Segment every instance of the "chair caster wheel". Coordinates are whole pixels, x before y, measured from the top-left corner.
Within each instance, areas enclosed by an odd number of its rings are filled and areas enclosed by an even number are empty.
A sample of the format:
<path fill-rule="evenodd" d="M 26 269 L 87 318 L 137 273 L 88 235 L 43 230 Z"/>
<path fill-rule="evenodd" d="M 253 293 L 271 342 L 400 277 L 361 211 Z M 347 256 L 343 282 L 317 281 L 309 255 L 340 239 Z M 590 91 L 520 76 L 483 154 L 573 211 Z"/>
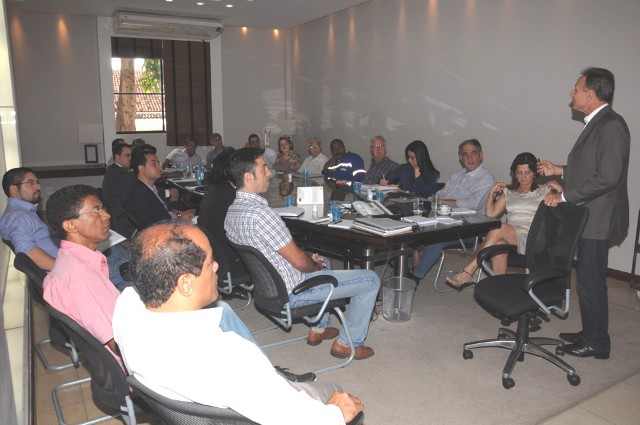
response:
<path fill-rule="evenodd" d="M 473 357 L 473 352 L 470 350 L 463 350 L 463 358 L 466 360 L 472 359 Z"/>
<path fill-rule="evenodd" d="M 569 382 L 572 386 L 576 386 L 580 384 L 581 380 L 579 376 L 577 375 L 567 375 L 567 378 Z"/>
<path fill-rule="evenodd" d="M 524 360 L 524 353 L 521 353 L 518 357 L 518 362 L 523 362 Z"/>
<path fill-rule="evenodd" d="M 513 379 L 509 377 L 510 378 L 502 378 L 502 383 L 504 388 L 506 389 L 510 389 L 514 387 L 515 385 L 515 383 Z"/>
<path fill-rule="evenodd" d="M 563 356 L 565 354 L 564 347 L 560 346 L 558 346 L 557 348 L 556 346 L 555 354 L 561 356 Z"/>

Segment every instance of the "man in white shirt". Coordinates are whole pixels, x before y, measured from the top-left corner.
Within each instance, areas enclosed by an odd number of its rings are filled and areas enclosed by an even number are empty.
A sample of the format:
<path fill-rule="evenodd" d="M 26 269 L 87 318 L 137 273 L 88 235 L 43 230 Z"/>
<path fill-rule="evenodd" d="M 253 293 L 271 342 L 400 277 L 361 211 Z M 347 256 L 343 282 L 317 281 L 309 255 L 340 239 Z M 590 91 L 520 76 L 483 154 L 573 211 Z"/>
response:
<path fill-rule="evenodd" d="M 463 168 L 452 175 L 446 183 L 444 188 L 437 193 L 439 204 L 444 204 L 454 207 L 462 207 L 474 210 L 480 214 L 484 214 L 490 189 L 496 180 L 493 174 L 482 165 L 483 157 L 482 147 L 478 139 L 469 139 L 459 144 L 459 161 Z M 439 243 L 427 245 L 418 259 L 414 256 L 413 268 L 412 273 L 415 278 L 422 279 L 440 256 L 444 248 L 451 245 L 451 240 Z"/>
<path fill-rule="evenodd" d="M 338 391 L 332 383 L 290 383 L 279 375 L 259 348 L 232 332 L 225 332 L 213 324 L 220 322 L 221 312 L 219 308 L 203 308 L 217 299 L 217 265 L 206 235 L 194 225 L 167 223 L 154 226 L 142 232 L 133 242 L 131 268 L 136 286 L 125 291 L 117 300 L 113 318 L 114 336 L 129 372 L 153 390 L 173 399 L 191 401 L 216 407 L 229 408 L 260 424 L 286 425 L 343 424 L 351 420 L 364 408 L 357 397 Z M 232 358 L 238 368 L 230 368 L 222 366 Z"/>
<path fill-rule="evenodd" d="M 162 164 L 163 169 L 168 167 L 173 164 L 175 167 L 178 163 L 183 169 L 189 164 L 195 166 L 199 166 L 201 162 L 200 156 L 196 154 L 197 142 L 194 138 L 188 137 L 184 143 L 185 148 L 177 148 L 171 151 Z"/>
<path fill-rule="evenodd" d="M 310 175 L 321 175 L 324 167 L 324 164 L 328 161 L 328 157 L 322 153 L 322 149 L 321 142 L 320 138 L 316 137 L 311 137 L 308 142 L 308 149 L 310 156 L 305 159 L 302 164 L 299 170 L 300 174 L 301 173 L 307 170 Z"/>

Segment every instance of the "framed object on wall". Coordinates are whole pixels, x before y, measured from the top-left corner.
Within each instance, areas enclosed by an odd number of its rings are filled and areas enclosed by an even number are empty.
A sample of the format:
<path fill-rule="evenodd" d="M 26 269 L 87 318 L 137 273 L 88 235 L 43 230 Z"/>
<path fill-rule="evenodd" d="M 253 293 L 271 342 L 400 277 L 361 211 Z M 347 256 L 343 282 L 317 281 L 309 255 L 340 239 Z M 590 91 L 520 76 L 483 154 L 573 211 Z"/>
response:
<path fill-rule="evenodd" d="M 98 162 L 98 145 L 96 144 L 84 144 L 85 163 L 90 164 L 97 164 Z"/>

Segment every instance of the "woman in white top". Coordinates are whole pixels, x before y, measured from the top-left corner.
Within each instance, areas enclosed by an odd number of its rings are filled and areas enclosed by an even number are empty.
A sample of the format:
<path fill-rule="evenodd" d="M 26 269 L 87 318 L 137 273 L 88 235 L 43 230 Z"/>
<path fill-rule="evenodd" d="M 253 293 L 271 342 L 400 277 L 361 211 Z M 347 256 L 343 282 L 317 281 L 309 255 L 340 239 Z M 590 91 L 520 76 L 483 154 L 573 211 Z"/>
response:
<path fill-rule="evenodd" d="M 535 156 L 527 151 L 516 156 L 510 168 L 512 181 L 510 185 L 500 182 L 496 183 L 490 191 L 486 209 L 486 216 L 497 218 L 507 211 L 506 223 L 502 224 L 500 228 L 491 230 L 487 235 L 482 247 L 486 247 L 501 244 L 510 244 L 518 246 L 518 253 L 524 254 L 529 230 L 538 206 L 550 189 L 559 190 L 560 186 L 555 181 L 546 186 L 538 186 L 537 160 Z M 478 267 L 475 257 L 472 261 L 464 267 L 462 271 L 446 279 L 448 285 L 458 290 L 473 284 L 473 276 Z M 507 267 L 507 253 L 492 256 L 492 268 L 496 274 L 505 274 Z"/>

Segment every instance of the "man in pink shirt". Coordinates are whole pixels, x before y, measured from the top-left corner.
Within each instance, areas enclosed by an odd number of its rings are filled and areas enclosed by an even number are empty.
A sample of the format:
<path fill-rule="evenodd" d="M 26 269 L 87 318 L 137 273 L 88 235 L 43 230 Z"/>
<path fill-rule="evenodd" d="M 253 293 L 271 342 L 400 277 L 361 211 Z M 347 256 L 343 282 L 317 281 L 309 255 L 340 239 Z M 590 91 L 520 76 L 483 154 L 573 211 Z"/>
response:
<path fill-rule="evenodd" d="M 48 200 L 46 208 L 48 222 L 52 232 L 62 239 L 58 256 L 51 271 L 44 280 L 44 298 L 51 306 L 72 318 L 86 329 L 111 351 L 122 364 L 113 336 L 111 320 L 119 292 L 109 279 L 109 271 L 106 258 L 100 251 L 96 250 L 98 244 L 109 237 L 110 217 L 99 199 L 95 188 L 85 185 L 67 186 L 55 192 Z"/>

